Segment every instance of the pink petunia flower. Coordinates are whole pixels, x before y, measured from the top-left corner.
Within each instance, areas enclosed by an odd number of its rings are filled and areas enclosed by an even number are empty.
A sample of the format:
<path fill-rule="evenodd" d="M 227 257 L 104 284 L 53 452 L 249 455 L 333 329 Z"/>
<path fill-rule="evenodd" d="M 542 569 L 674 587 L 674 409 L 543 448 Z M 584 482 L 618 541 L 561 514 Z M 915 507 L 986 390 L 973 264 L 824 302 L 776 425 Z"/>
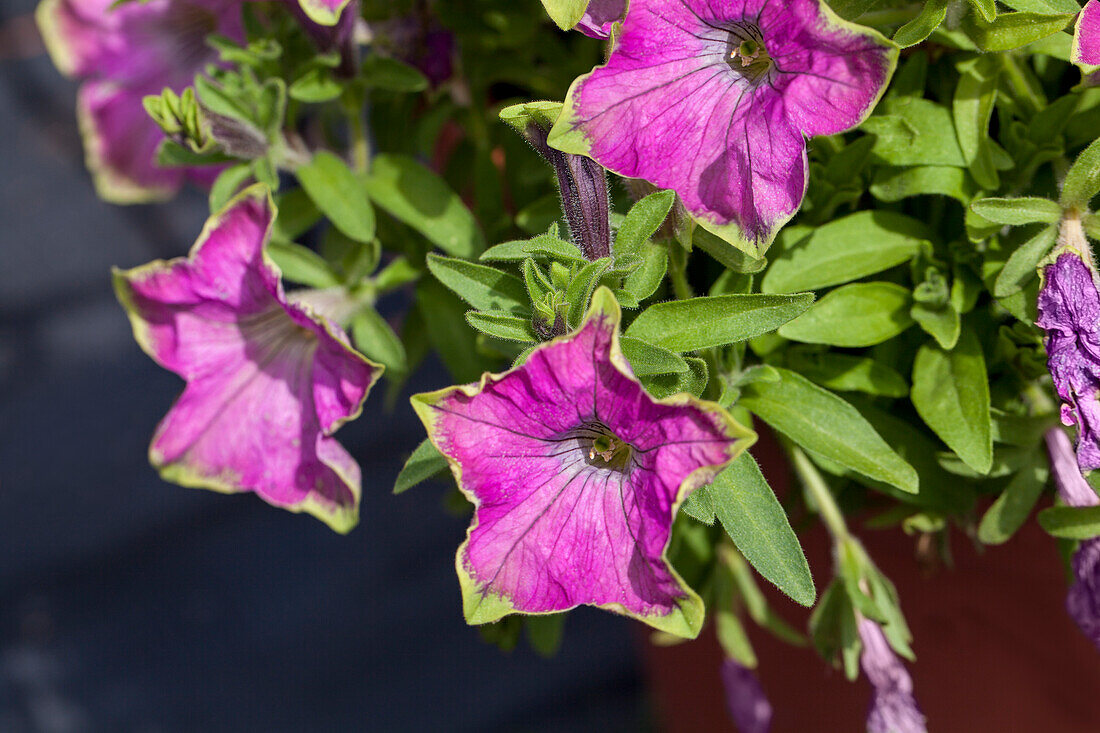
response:
<path fill-rule="evenodd" d="M 873 689 L 872 700 L 867 719 L 867 733 L 926 733 L 927 729 L 924 716 L 920 711 L 913 696 L 913 683 L 908 671 L 890 646 L 880 625 L 861 616 L 858 620 L 858 633 L 863 646 L 860 658 L 860 664 Z"/>
<path fill-rule="evenodd" d="M 466 620 L 474 624 L 487 623 L 512 613 L 551 613 L 589 604 L 634 617 L 656 628 L 688 638 L 698 635 L 703 619 L 703 603 L 664 558 L 678 506 L 694 488 L 706 483 L 756 438 L 718 406 L 684 394 L 654 401 L 635 379 L 618 346 L 619 308 L 609 290 L 601 287 L 580 330 L 535 348 L 523 365 L 499 375 L 484 375 L 481 382 L 414 396 L 413 404 L 435 446 L 447 457 L 460 488 L 475 505 L 475 517 L 456 558 Z"/>
<path fill-rule="evenodd" d="M 756 257 L 763 254 L 782 225 L 792 217 L 801 204 L 807 184 L 806 136 L 836 134 L 862 123 L 881 96 L 897 62 L 897 46 L 876 32 L 839 19 L 822 0 L 632 0 L 608 63 L 573 81 L 563 112 L 550 135 L 550 145 L 566 152 L 588 155 L 613 172 L 674 190 L 702 226 Z"/>
<path fill-rule="evenodd" d="M 208 186 L 218 171 L 217 167 L 167 168 L 156 166 L 156 150 L 165 135 L 145 111 L 141 99 L 169 87 L 179 92 L 209 63 L 217 60 L 217 52 L 205 43 L 206 36 L 215 32 L 237 40 L 242 40 L 241 0 L 149 0 L 113 6 L 115 0 L 42 0 L 36 13 L 39 28 L 54 63 L 61 72 L 82 82 L 76 103 L 87 164 L 100 197 L 115 203 L 135 203 L 166 199 L 174 195 L 188 178 Z"/>
<path fill-rule="evenodd" d="M 1073 63 L 1087 67 L 1100 66 L 1100 0 L 1089 0 L 1080 13 L 1077 20 L 1073 41 L 1071 58 Z"/>
<path fill-rule="evenodd" d="M 275 214 L 268 190 L 260 184 L 246 190 L 210 219 L 188 257 L 154 262 L 132 270 L 115 272 L 115 292 L 129 316 L 137 342 L 155 361 L 187 380 L 185 391 L 158 427 L 150 447 L 150 461 L 167 481 L 229 493 L 251 491 L 275 506 L 311 513 L 343 533 L 357 523 L 360 491 L 360 467 L 332 435 L 341 424 L 355 418 L 382 369 L 353 351 L 343 331 L 305 306 L 287 300 L 277 267 L 263 253 Z"/>

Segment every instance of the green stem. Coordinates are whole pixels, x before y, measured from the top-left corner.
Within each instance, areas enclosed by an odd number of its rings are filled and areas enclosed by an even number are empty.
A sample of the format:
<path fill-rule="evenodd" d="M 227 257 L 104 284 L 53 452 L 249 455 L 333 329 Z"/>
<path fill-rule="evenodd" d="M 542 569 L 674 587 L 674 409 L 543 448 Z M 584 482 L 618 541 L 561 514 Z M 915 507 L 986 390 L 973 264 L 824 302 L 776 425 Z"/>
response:
<path fill-rule="evenodd" d="M 674 295 L 677 299 L 684 300 L 695 297 L 687 278 L 687 252 L 678 244 L 674 242 L 669 242 L 669 275 L 672 283 Z"/>
<path fill-rule="evenodd" d="M 811 496 L 817 506 L 818 513 L 824 523 L 837 542 L 844 541 L 851 538 L 842 514 L 828 485 L 816 467 L 801 448 L 791 445 L 788 450 L 794 470 Z"/>
<path fill-rule="evenodd" d="M 351 138 L 352 143 L 351 154 L 353 170 L 358 173 L 363 174 L 368 173 L 370 160 L 370 148 L 364 123 L 357 114 L 349 120 L 350 124 Z"/>

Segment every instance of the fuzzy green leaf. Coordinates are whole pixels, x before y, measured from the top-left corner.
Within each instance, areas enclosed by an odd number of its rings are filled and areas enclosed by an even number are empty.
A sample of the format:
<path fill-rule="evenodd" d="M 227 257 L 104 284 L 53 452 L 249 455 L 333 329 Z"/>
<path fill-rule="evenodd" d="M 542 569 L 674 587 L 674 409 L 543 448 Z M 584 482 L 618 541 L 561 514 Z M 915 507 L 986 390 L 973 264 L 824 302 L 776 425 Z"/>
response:
<path fill-rule="evenodd" d="M 1033 197 L 1022 197 L 1018 198 L 987 198 L 974 201 L 971 205 L 972 210 L 989 221 L 1015 226 L 1020 226 L 1032 223 L 1056 223 L 1062 218 L 1063 212 L 1062 207 L 1057 203 L 1048 199 Z"/>
<path fill-rule="evenodd" d="M 1080 507 L 1059 506 L 1045 509 L 1038 514 L 1038 522 L 1046 532 L 1056 537 L 1075 540 L 1085 540 L 1100 536 L 1100 506 Z"/>
<path fill-rule="evenodd" d="M 862 347 L 881 343 L 901 333 L 914 323 L 910 315 L 911 295 L 906 288 L 892 283 L 874 282 L 847 285 L 833 290 L 816 303 L 804 314 L 779 328 L 779 335 L 799 342 L 826 344 L 844 347 Z"/>
<path fill-rule="evenodd" d="M 1072 208 L 1083 210 L 1088 208 L 1089 201 L 1100 192 L 1100 139 L 1097 139 L 1081 153 L 1067 172 L 1062 189 L 1061 200 L 1062 205 L 1067 209 Z"/>
<path fill-rule="evenodd" d="M 519 278 L 491 267 L 459 259 L 430 254 L 427 258 L 428 268 L 437 279 L 475 308 L 482 311 L 499 311 L 520 316 L 529 315 L 528 296 L 525 286 Z"/>
<path fill-rule="evenodd" d="M 802 293 L 791 295 L 724 295 L 658 303 L 643 311 L 627 329 L 626 334 L 676 352 L 683 352 L 741 342 L 771 331 L 803 313 L 813 302 L 812 294 Z"/>
<path fill-rule="evenodd" d="M 1041 453 L 1031 453 L 1030 459 L 1016 473 L 982 518 L 978 531 L 978 537 L 981 542 L 991 545 L 1004 543 L 1022 526 L 1041 495 L 1049 474 L 1049 468 Z"/>
<path fill-rule="evenodd" d="M 394 494 L 399 494 L 420 483 L 446 470 L 448 465 L 446 459 L 434 446 L 429 440 L 425 439 L 414 451 L 407 461 L 396 479 L 393 491 Z"/>
<path fill-rule="evenodd" d="M 328 217 L 334 226 L 351 239 L 361 242 L 369 242 L 374 238 L 376 225 L 374 211 L 362 182 L 340 158 L 326 151 L 319 151 L 309 163 L 296 169 L 296 174 L 302 186 L 316 206 Z"/>

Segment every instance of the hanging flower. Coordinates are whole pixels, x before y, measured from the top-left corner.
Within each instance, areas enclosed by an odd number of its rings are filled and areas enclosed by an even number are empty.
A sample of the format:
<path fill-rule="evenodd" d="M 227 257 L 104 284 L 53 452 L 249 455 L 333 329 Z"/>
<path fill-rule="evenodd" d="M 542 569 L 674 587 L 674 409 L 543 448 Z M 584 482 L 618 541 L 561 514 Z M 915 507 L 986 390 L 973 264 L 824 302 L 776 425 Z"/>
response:
<path fill-rule="evenodd" d="M 1091 270 L 1076 249 L 1069 248 L 1063 250 L 1043 272 L 1043 284 L 1038 297 L 1038 325 L 1046 331 L 1046 348 L 1048 355 L 1048 367 L 1062 402 L 1061 417 L 1064 424 L 1078 426 L 1077 459 L 1081 471 L 1100 469 L 1100 404 L 1097 399 L 1100 382 L 1100 298 Z"/>
<path fill-rule="evenodd" d="M 873 688 L 872 701 L 868 714 L 867 723 L 867 733 L 926 733 L 925 719 L 918 708 L 913 695 L 913 685 L 910 675 L 890 646 L 879 624 L 861 616 L 858 620 L 858 632 L 863 646 L 860 658 L 861 666 Z"/>
<path fill-rule="evenodd" d="M 535 348 L 523 365 L 500 375 L 485 375 L 481 382 L 414 396 L 413 403 L 434 445 L 447 457 L 460 488 L 476 506 L 474 519 L 456 558 L 466 620 L 474 624 L 490 622 L 512 613 L 551 613 L 589 604 L 635 617 L 665 632 L 690 638 L 699 634 L 704 608 L 698 595 L 686 585 L 665 558 L 673 517 L 688 493 L 707 482 L 756 438 L 716 405 L 685 394 L 654 401 L 635 379 L 618 345 L 619 307 L 608 289 L 600 288 L 579 331 Z"/>
<path fill-rule="evenodd" d="M 1071 56 L 1073 63 L 1086 67 L 1100 66 L 1100 0 L 1089 0 L 1078 16 L 1073 42 Z"/>
<path fill-rule="evenodd" d="M 588 155 L 613 172 L 675 190 L 699 223 L 754 256 L 762 256 L 780 227 L 798 210 L 807 186 L 806 136 L 835 134 L 856 126 L 868 115 L 885 88 L 896 63 L 897 46 L 874 31 L 841 20 L 820 0 L 769 2 L 765 0 L 632 0 L 608 63 L 573 82 L 563 112 L 550 137 L 550 144 L 566 152 Z"/>
<path fill-rule="evenodd" d="M 770 730 L 773 711 L 772 706 L 765 695 L 759 680 L 752 670 L 733 659 L 727 658 L 722 662 L 721 675 L 729 714 L 740 733 L 766 733 Z"/>
<path fill-rule="evenodd" d="M 1067 595 L 1067 611 L 1081 629 L 1096 645 L 1100 648 L 1100 537 L 1083 540 L 1071 560 L 1075 580 Z M 1100 498 L 1084 478 L 1074 459 L 1074 453 L 1069 440 L 1064 431 L 1058 428 L 1052 428 L 1045 433 L 1052 471 L 1060 498 L 1066 505 L 1074 507 L 1086 507 L 1100 505 Z"/>
<path fill-rule="evenodd" d="M 621 19 L 626 9 L 626 0 L 591 0 L 584 14 L 575 29 L 593 38 L 605 39 L 609 37 L 614 23 Z"/>
<path fill-rule="evenodd" d="M 43 39 L 58 70 L 82 83 L 78 91 L 77 108 L 87 164 L 100 197 L 115 203 L 135 203 L 170 198 L 188 178 L 205 185 L 211 183 L 218 169 L 213 167 L 163 168 L 156 165 L 156 151 L 164 136 L 159 126 L 147 115 L 142 103 L 143 96 L 160 93 L 166 86 L 180 92 L 209 63 L 217 60 L 217 53 L 204 42 L 207 35 L 215 32 L 240 41 L 243 37 L 240 0 L 161 0 L 131 1 L 114 7 L 114 0 L 43 0 L 35 13 Z"/>
<path fill-rule="evenodd" d="M 156 361 L 188 382 L 183 394 L 157 428 L 150 449 L 150 460 L 167 481 L 229 493 L 251 491 L 273 505 L 317 516 L 338 531 L 346 532 L 357 523 L 360 482 L 359 466 L 331 435 L 342 423 L 355 418 L 382 368 L 357 355 L 340 329 L 302 305 L 287 301 L 276 266 L 263 253 L 275 212 L 266 187 L 251 186 L 209 221 L 188 257 L 156 262 L 128 271 L 115 271 L 115 286 L 119 300 L 128 313 L 138 344 Z"/>

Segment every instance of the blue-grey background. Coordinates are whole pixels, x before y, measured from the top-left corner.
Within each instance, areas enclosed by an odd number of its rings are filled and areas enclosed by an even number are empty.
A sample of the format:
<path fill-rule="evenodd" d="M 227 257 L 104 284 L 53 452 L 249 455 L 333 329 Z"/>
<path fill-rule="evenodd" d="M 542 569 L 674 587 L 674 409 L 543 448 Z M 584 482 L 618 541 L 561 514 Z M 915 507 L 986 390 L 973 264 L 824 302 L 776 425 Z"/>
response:
<path fill-rule="evenodd" d="M 648 718 L 628 622 L 584 609 L 569 617 L 564 648 L 556 659 L 544 660 L 523 646 L 508 655 L 486 644 L 462 620 L 452 557 L 466 523 L 442 511 L 442 487 L 425 485 L 396 498 L 389 493 L 402 458 L 422 437 L 422 429 L 402 400 L 393 414 L 383 411 L 381 391 L 369 401 L 363 417 L 338 434 L 364 469 L 361 525 L 347 537 L 337 536 L 315 519 L 281 512 L 250 496 L 229 497 L 162 484 L 145 459 L 150 432 L 181 389 L 180 379 L 156 366 L 137 348 L 111 292 L 108 269 L 186 253 L 206 214 L 205 198 L 194 191 L 167 206 L 116 208 L 97 201 L 84 167 L 73 109 L 76 85 L 61 78 L 44 55 L 31 22 L 33 0 L 0 0 L 0 732 L 159 731 L 528 730 L 636 730 Z M 446 378 L 439 369 L 427 369 L 414 388 L 438 388 Z"/>

